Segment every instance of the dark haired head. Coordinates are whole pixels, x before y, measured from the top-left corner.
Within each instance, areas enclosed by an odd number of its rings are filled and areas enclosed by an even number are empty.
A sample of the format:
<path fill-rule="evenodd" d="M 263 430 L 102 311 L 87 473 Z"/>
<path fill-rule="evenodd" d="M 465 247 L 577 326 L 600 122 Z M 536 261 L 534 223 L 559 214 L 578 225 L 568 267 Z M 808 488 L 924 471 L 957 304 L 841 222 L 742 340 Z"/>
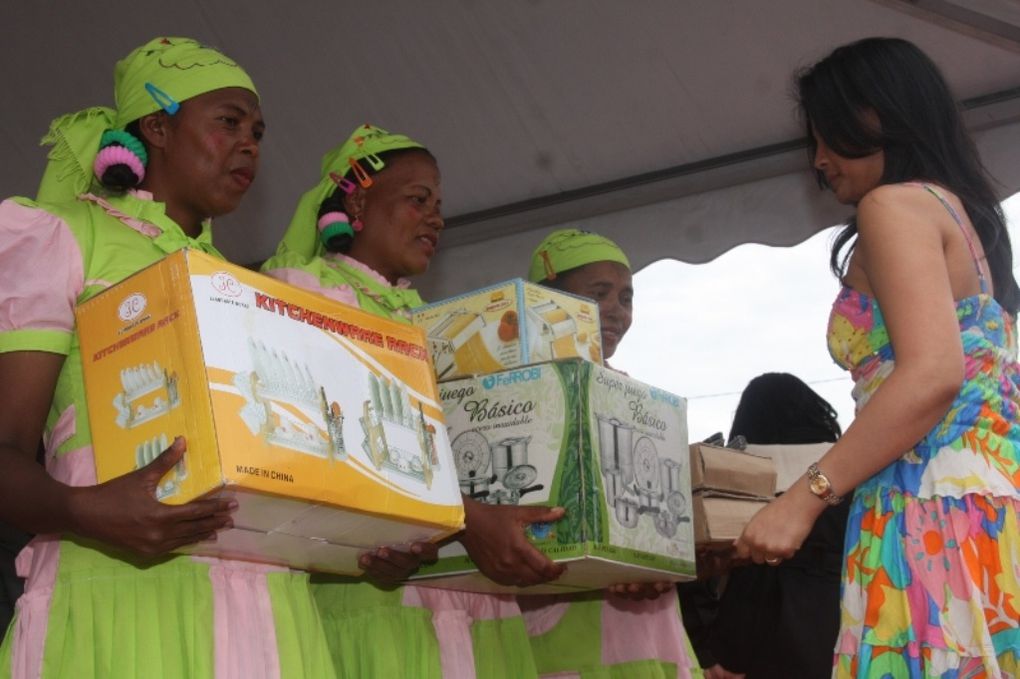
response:
<path fill-rule="evenodd" d="M 884 151 L 883 185 L 922 180 L 945 186 L 959 197 L 981 240 L 992 275 L 996 299 L 1013 314 L 1020 305 L 1020 290 L 1012 274 L 1012 251 L 1001 208 L 961 118 L 957 105 L 938 67 L 914 44 L 897 38 L 869 38 L 837 48 L 830 55 L 798 75 L 796 85 L 812 159 L 816 150 L 813 133 L 817 133 L 831 150 L 846 158 L 857 158 Z M 856 232 L 856 222 L 852 219 L 835 241 L 830 264 L 837 275 L 843 274 Z M 825 185 L 824 176 L 818 173 L 820 185 Z"/>
<path fill-rule="evenodd" d="M 733 419 L 729 440 L 741 434 L 750 444 L 794 444 L 835 442 L 842 433 L 834 408 L 800 379 L 789 373 L 765 373 L 751 380 L 743 391 Z"/>
<path fill-rule="evenodd" d="M 384 164 L 381 170 L 375 170 L 369 163 L 362 163 L 362 167 L 369 176 L 384 172 L 391 163 L 406 155 L 417 154 L 424 154 L 435 162 L 435 158 L 430 151 L 421 147 L 408 147 L 377 153 L 378 157 Z M 317 214 L 317 219 L 330 212 L 336 212 L 347 213 L 346 199 L 348 194 L 338 187 L 321 204 Z M 342 233 L 323 241 L 323 245 L 328 252 L 345 253 L 349 252 L 354 237 L 349 233 Z M 343 177 L 357 184 L 352 168 L 347 170 Z"/>

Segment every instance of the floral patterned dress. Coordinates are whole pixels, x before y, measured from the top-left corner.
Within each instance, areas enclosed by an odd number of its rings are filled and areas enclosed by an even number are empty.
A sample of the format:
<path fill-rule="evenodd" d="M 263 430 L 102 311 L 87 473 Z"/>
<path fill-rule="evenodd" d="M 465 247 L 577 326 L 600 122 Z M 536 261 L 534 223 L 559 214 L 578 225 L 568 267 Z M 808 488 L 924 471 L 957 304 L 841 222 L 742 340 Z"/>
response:
<path fill-rule="evenodd" d="M 978 266 L 982 293 L 955 302 L 965 357 L 965 380 L 946 416 L 910 450 L 855 489 L 844 550 L 841 627 L 836 649 L 834 677 L 1020 678 L 1020 433 L 1020 384 L 1014 319 L 987 293 L 987 284 Z M 877 300 L 845 286 L 834 303 L 828 333 L 829 352 L 855 379 L 854 397 L 859 412 L 894 369 L 895 356 Z M 924 185 L 947 209 L 963 229 L 959 216 L 934 188 Z"/>

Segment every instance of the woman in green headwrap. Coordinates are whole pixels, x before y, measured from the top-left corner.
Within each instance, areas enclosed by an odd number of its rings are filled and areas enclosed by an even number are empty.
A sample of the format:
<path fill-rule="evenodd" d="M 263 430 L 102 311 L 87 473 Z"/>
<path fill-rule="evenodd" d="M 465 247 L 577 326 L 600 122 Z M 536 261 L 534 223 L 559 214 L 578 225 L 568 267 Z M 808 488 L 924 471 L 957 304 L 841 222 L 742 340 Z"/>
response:
<path fill-rule="evenodd" d="M 158 480 L 181 459 L 187 445 L 182 437 L 146 468 L 97 485 L 73 311 L 75 305 L 183 246 L 218 255 L 212 245 L 209 219 L 234 211 L 256 175 L 264 125 L 255 88 L 245 71 L 220 52 L 184 38 L 158 38 L 138 48 L 116 65 L 115 82 L 116 109 L 94 108 L 57 119 L 44 141 L 54 145 L 37 200 L 16 197 L 0 204 L 0 463 L 0 519 L 38 535 L 18 558 L 19 571 L 28 582 L 0 652 L 0 677 L 271 677 L 331 677 L 333 670 L 305 574 L 255 564 L 166 554 L 179 546 L 215 538 L 217 530 L 230 527 L 234 502 L 214 498 L 171 507 L 154 500 Z M 46 441 L 46 470 L 34 463 L 39 438 Z"/>
<path fill-rule="evenodd" d="M 440 174 L 435 158 L 416 141 L 372 126 L 361 126 L 348 140 L 324 156 L 320 183 L 304 195 L 275 257 L 266 262 L 262 270 L 286 281 L 392 319 L 408 321 L 410 310 L 423 304 L 407 278 L 425 272 L 436 249 L 442 227 Z M 449 591 L 419 586 L 394 586 L 416 568 L 419 560 L 435 554 L 433 545 L 412 545 L 409 552 L 384 548 L 363 556 L 361 562 L 372 580 L 395 583 L 387 588 L 359 579 L 315 578 L 315 595 L 326 628 L 338 675 L 360 679 L 368 677 L 503 677 L 515 679 L 537 676 L 520 610 L 514 596 Z M 482 572 L 502 584 L 529 585 L 557 578 L 562 569 L 535 549 L 523 534 L 527 523 L 553 521 L 563 516 L 560 508 L 483 505 L 466 497 L 466 530 L 458 537 Z"/>
<path fill-rule="evenodd" d="M 682 623 L 676 589 L 670 582 L 643 584 L 619 584 L 605 591 L 569 595 L 519 596 L 530 636 L 535 660 L 540 675 L 596 676 L 608 679 L 640 678 L 685 678 L 702 676 Z M 595 300 L 599 307 L 604 358 L 610 359 L 631 324 L 634 291 L 629 259 L 613 241 L 600 235 L 576 229 L 560 229 L 549 234 L 534 251 L 527 275 L 530 281 Z"/>

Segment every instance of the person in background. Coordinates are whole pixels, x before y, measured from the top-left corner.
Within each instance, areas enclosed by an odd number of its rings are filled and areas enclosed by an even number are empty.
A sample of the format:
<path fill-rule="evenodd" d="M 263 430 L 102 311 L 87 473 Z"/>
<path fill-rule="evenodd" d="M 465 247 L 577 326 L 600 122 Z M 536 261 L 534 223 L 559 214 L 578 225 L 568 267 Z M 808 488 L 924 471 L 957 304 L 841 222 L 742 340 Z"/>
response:
<path fill-rule="evenodd" d="M 857 208 L 855 215 L 835 243 L 831 262 L 843 284 L 832 310 L 828 332 L 829 353 L 855 378 L 856 417 L 838 442 L 785 493 L 756 514 L 736 543 L 737 555 L 774 566 L 794 557 L 826 508 L 848 499 L 850 506 L 843 561 L 841 625 L 835 652 L 835 677 L 1020 677 L 1020 452 L 1020 371 L 1017 366 L 1015 314 L 1020 303 L 1020 289 L 1013 275 L 1010 242 L 999 203 L 960 118 L 956 102 L 935 64 L 912 43 L 892 38 L 871 38 L 840 47 L 798 76 L 797 87 L 816 172 L 840 203 Z"/>
<path fill-rule="evenodd" d="M 524 612 L 536 662 L 540 676 L 659 677 L 702 677 L 682 624 L 676 589 L 672 582 L 615 585 L 606 590 L 573 595 L 520 595 L 518 599 Z M 621 249 L 607 237 L 576 229 L 564 229 L 551 232 L 535 249 L 528 272 L 529 281 L 594 300 L 599 306 L 603 358 L 609 361 L 631 325 L 634 292 L 629 260 Z"/>
<path fill-rule="evenodd" d="M 263 271 L 282 280 L 392 320 L 410 322 L 411 310 L 424 304 L 408 278 L 425 272 L 438 246 L 443 225 L 441 180 L 437 160 L 422 144 L 402 135 L 364 124 L 323 158 L 320 181 L 301 199 L 276 255 L 263 264 Z M 360 562 L 369 578 L 315 577 L 314 590 L 339 676 L 355 679 L 403 677 L 443 678 L 502 677 L 512 679 L 537 676 L 521 612 L 514 596 L 453 591 L 400 583 L 413 573 L 421 561 L 435 558 L 437 548 L 429 543 L 398 547 L 382 547 L 362 555 Z M 528 543 L 524 530 L 529 523 L 555 521 L 563 515 L 561 508 L 493 506 L 465 497 L 466 529 L 457 536 L 483 574 L 501 584 L 525 586 L 555 579 L 563 570 Z"/>
<path fill-rule="evenodd" d="M 832 652 L 839 626 L 839 594 L 843 541 L 848 515 L 848 503 L 824 509 L 796 555 L 775 567 L 755 564 L 733 568 L 727 579 L 715 619 L 709 629 L 708 644 L 717 664 L 705 674 L 714 679 L 741 677 L 748 679 L 821 679 L 832 675 Z M 751 445 L 834 443 L 842 433 L 834 408 L 800 379 L 788 373 L 766 373 L 751 380 L 741 395 L 730 431 L 729 441 L 742 437 Z"/>
<path fill-rule="evenodd" d="M 332 677 L 332 665 L 305 573 L 245 562 L 168 554 L 181 546 L 216 538 L 217 531 L 231 527 L 236 503 L 228 499 L 203 499 L 176 506 L 161 504 L 153 496 L 158 482 L 185 454 L 186 440 L 181 436 L 149 466 L 97 485 L 73 307 L 182 247 L 215 255 L 209 219 L 233 212 L 257 175 L 264 124 L 259 99 L 249 76 L 227 55 L 186 38 L 163 37 L 144 44 L 118 63 L 113 78 L 117 109 L 91 108 L 56 119 L 44 141 L 53 145 L 37 199 L 13 198 L 0 206 L 0 520 L 37 535 L 18 558 L 18 570 L 28 580 L 0 652 L 0 677 L 91 678 Z M 39 438 L 46 440 L 45 469 L 35 462 Z"/>

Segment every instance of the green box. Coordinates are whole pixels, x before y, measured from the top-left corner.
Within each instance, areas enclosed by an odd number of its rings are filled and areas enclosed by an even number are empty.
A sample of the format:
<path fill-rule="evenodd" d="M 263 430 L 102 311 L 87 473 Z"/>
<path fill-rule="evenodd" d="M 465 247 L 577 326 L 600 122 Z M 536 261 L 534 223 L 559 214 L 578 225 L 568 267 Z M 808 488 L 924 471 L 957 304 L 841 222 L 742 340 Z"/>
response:
<path fill-rule="evenodd" d="M 567 573 L 555 582 L 523 592 L 599 589 L 615 583 L 693 579 L 695 570 L 690 467 L 685 399 L 603 367 L 580 359 L 567 359 L 476 377 L 467 377 L 439 385 L 462 492 L 493 504 L 565 506 L 568 514 L 556 523 L 531 526 L 527 534 L 535 545 L 555 561 L 567 563 Z M 430 586 L 482 591 L 511 591 L 481 576 L 458 542 L 441 548 L 439 562 L 422 569 L 416 578 L 428 578 Z"/>

